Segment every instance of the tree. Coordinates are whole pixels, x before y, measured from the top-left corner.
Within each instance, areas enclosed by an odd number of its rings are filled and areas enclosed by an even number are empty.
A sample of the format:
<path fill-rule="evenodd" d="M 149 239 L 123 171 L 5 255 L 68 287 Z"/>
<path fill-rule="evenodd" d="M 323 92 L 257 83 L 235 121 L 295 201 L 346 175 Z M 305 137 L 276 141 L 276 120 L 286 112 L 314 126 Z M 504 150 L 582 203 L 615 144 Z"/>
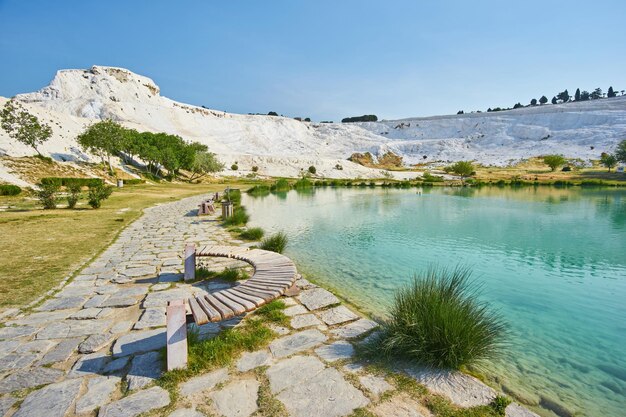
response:
<path fill-rule="evenodd" d="M 542 105 L 547 103 L 548 101 L 547 97 L 545 95 L 541 95 L 543 96 L 539 99 L 540 104 L 542 104 Z"/>
<path fill-rule="evenodd" d="M 551 171 L 555 171 L 558 167 L 565 164 L 566 163 L 566 159 L 561 155 L 553 154 L 555 155 L 547 155 L 543 157 L 543 162 L 551 168 Z"/>
<path fill-rule="evenodd" d="M 615 97 L 616 95 L 616 93 L 614 91 L 612 86 L 610 86 L 607 93 L 607 97 L 610 98 Z"/>
<path fill-rule="evenodd" d="M 214 153 L 204 151 L 200 151 L 195 153 L 193 163 L 190 170 L 192 172 L 192 176 L 190 177 L 190 181 L 194 181 L 192 180 L 203 177 L 207 174 L 222 171 L 224 168 L 224 164 L 219 161 Z"/>
<path fill-rule="evenodd" d="M 622 140 L 617 146 L 616 150 L 614 155 L 618 161 L 626 163 L 626 140 Z"/>
<path fill-rule="evenodd" d="M 309 173 L 315 175 L 316 173 L 316 167 L 314 166 L 310 166 L 308 169 Z"/>
<path fill-rule="evenodd" d="M 278 116 L 277 112 L 273 111 L 271 111 L 267 114 L 270 116 Z"/>
<path fill-rule="evenodd" d="M 52 136 L 52 129 L 48 125 L 39 122 L 38 118 L 27 111 L 22 105 L 14 99 L 10 99 L 5 105 L 0 113 L 1 126 L 8 134 L 11 138 L 31 147 L 41 156 L 38 146 L 47 141 Z"/>
<path fill-rule="evenodd" d="M 564 103 L 568 102 L 569 101 L 571 97 L 569 94 L 567 89 L 562 92 L 558 93 L 558 94 L 556 97 Z"/>
<path fill-rule="evenodd" d="M 342 123 L 361 122 L 376 122 L 378 119 L 376 115 L 365 115 L 361 116 L 349 117 L 342 119 Z"/>
<path fill-rule="evenodd" d="M 591 91 L 590 98 L 593 99 L 599 99 L 601 98 L 603 93 L 601 88 L 596 88 L 592 93 Z"/>
<path fill-rule="evenodd" d="M 513 109 L 523 108 L 524 106 L 520 103 L 519 102 L 517 103 L 513 106 Z"/>
<path fill-rule="evenodd" d="M 459 161 L 449 167 L 447 167 L 446 171 L 454 173 L 464 178 L 471 176 L 474 172 L 474 168 L 473 164 L 469 161 Z"/>
<path fill-rule="evenodd" d="M 557 100 L 556 96 L 554 96 L 551 101 L 552 104 L 557 104 Z"/>
<path fill-rule="evenodd" d="M 531 98 L 530 105 L 532 106 L 536 106 L 537 104 L 537 99 L 533 98 L 532 100 Z"/>
<path fill-rule="evenodd" d="M 103 163 L 108 163 L 109 169 L 112 172 L 111 156 L 120 153 L 128 136 L 126 130 L 119 124 L 109 119 L 106 119 L 91 125 L 82 133 L 77 137 L 77 141 L 83 150 L 87 151 L 99 157 Z"/>
<path fill-rule="evenodd" d="M 463 110 L 459 110 L 457 113 L 457 115 L 461 115 L 465 113 L 464 112 Z"/>
<path fill-rule="evenodd" d="M 615 155 L 606 153 L 602 153 L 600 161 L 602 165 L 603 165 L 608 168 L 608 172 L 610 172 L 612 168 L 616 166 L 618 161 Z"/>
<path fill-rule="evenodd" d="M 588 101 L 590 98 L 590 93 L 587 91 L 585 90 L 581 92 L 580 100 L 583 101 Z"/>
<path fill-rule="evenodd" d="M 113 191 L 113 187 L 107 186 L 102 182 L 90 185 L 88 193 L 88 203 L 92 208 L 97 209 L 101 207 L 101 202 L 109 198 Z"/>
<path fill-rule="evenodd" d="M 581 97 L 581 93 L 579 88 L 577 88 L 575 94 L 575 101 L 580 101 Z"/>

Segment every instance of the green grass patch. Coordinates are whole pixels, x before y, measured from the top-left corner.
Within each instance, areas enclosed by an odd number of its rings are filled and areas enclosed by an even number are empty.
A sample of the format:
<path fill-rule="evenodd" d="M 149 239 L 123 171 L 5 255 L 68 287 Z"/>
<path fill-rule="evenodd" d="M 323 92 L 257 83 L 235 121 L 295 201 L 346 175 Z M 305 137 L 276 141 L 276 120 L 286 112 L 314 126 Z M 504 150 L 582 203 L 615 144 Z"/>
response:
<path fill-rule="evenodd" d="M 244 206 L 238 206 L 234 208 L 233 215 L 223 220 L 223 226 L 242 226 L 246 224 L 249 220 L 249 216 Z"/>
<path fill-rule="evenodd" d="M 239 235 L 240 238 L 246 240 L 254 241 L 259 240 L 264 236 L 264 231 L 262 228 L 258 227 L 253 227 L 255 228 L 249 228 L 240 232 Z"/>
<path fill-rule="evenodd" d="M 291 187 L 290 186 L 289 181 L 286 179 L 282 178 L 278 180 L 277 179 L 276 183 L 271 186 L 271 191 L 280 192 L 289 191 Z"/>
<path fill-rule="evenodd" d="M 486 304 L 478 300 L 477 288 L 470 280 L 471 273 L 468 269 L 458 267 L 453 270 L 432 268 L 423 276 L 414 278 L 413 282 L 397 291 L 387 319 L 383 322 L 382 331 L 379 337 L 363 350 L 364 354 L 373 357 L 396 357 L 438 368 L 458 369 L 464 366 L 478 366 L 484 361 L 492 359 L 500 353 L 505 345 L 508 333 L 506 326 L 500 315 L 490 310 Z"/>
<path fill-rule="evenodd" d="M 287 326 L 289 323 L 289 317 L 285 315 L 284 311 L 283 311 L 286 307 L 285 303 L 281 300 L 275 300 L 267 304 L 266 304 L 255 310 L 255 315 L 261 318 L 266 321 L 283 326 Z"/>
<path fill-rule="evenodd" d="M 288 238 L 286 234 L 282 232 L 279 232 L 275 234 L 262 240 L 260 245 L 260 249 L 277 252 L 278 253 L 282 253 L 284 250 L 288 242 Z"/>

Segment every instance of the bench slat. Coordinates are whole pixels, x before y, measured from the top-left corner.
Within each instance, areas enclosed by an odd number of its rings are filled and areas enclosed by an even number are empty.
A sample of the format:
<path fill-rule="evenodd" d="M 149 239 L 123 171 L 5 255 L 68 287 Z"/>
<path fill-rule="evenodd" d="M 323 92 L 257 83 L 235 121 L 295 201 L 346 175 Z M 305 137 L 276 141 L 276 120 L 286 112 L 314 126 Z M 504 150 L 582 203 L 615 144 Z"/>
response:
<path fill-rule="evenodd" d="M 207 302 L 205 298 L 201 297 L 197 297 L 196 299 L 198 303 L 202 309 L 207 315 L 210 321 L 213 322 L 220 321 L 222 318 L 220 312 L 215 309 Z"/>
<path fill-rule="evenodd" d="M 209 318 L 200 306 L 197 301 L 195 297 L 190 297 L 188 300 L 189 305 L 195 322 L 199 325 L 205 324 L 209 322 Z"/>
<path fill-rule="evenodd" d="M 221 301 L 217 299 L 211 294 L 206 294 L 204 297 L 206 301 L 220 313 L 221 317 L 225 320 L 230 318 L 236 315 L 228 306 L 224 305 Z"/>
<path fill-rule="evenodd" d="M 244 285 L 239 285 L 241 286 L 236 287 L 237 290 L 253 296 L 260 297 L 267 301 L 273 298 L 280 296 L 279 291 L 275 290 L 263 289 L 259 289 Z"/>
<path fill-rule="evenodd" d="M 229 289 L 228 290 L 224 290 L 220 292 L 220 294 L 229 299 L 241 305 L 245 308 L 245 311 L 249 311 L 254 310 L 257 306 L 256 304 L 234 293 Z"/>
<path fill-rule="evenodd" d="M 246 312 L 246 308 L 243 306 L 237 303 L 226 297 L 218 291 L 218 292 L 212 294 L 215 298 L 225 305 L 234 312 L 235 315 L 240 315 Z"/>
<path fill-rule="evenodd" d="M 253 303 L 256 307 L 260 307 L 262 305 L 266 303 L 266 299 L 257 295 L 251 295 L 241 291 L 239 288 L 232 288 L 228 290 L 229 292 L 238 296 L 243 299 L 247 300 Z"/>

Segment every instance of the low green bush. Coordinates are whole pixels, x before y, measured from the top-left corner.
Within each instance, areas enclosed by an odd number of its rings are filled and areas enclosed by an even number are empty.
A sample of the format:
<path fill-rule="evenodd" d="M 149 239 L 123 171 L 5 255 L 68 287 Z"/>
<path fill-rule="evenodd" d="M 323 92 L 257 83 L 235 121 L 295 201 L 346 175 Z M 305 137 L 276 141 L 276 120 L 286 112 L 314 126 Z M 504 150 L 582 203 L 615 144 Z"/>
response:
<path fill-rule="evenodd" d="M 599 187 L 608 185 L 602 180 L 596 179 L 587 179 L 589 180 L 585 180 L 581 181 L 580 186 L 583 187 Z"/>
<path fill-rule="evenodd" d="M 278 180 L 277 180 L 275 184 L 272 185 L 271 190 L 272 191 L 280 192 L 289 191 L 290 189 L 290 185 L 287 179 L 282 178 Z"/>
<path fill-rule="evenodd" d="M 77 183 L 73 183 L 66 187 L 68 192 L 67 198 L 68 204 L 68 208 L 73 209 L 74 209 L 80 197 L 82 187 L 78 184 Z"/>
<path fill-rule="evenodd" d="M 44 184 L 39 184 L 39 189 L 36 194 L 39 200 L 42 204 L 44 209 L 56 209 L 56 202 L 57 194 L 59 191 L 60 186 L 53 184 Z"/>
<path fill-rule="evenodd" d="M 232 164 L 231 166 L 231 170 L 236 171 L 238 170 L 238 165 L 236 164 Z"/>
<path fill-rule="evenodd" d="M 442 182 L 444 181 L 443 177 L 439 176 L 435 176 L 431 174 L 428 172 L 424 172 L 422 179 L 425 182 Z"/>
<path fill-rule="evenodd" d="M 134 178 L 132 179 L 123 179 L 124 186 L 125 185 L 133 185 L 144 184 L 146 181 L 144 179 Z"/>
<path fill-rule="evenodd" d="M 252 166 L 251 170 L 255 173 L 258 172 L 259 169 L 258 166 Z"/>
<path fill-rule="evenodd" d="M 266 185 L 257 185 L 247 190 L 246 193 L 255 197 L 265 196 L 270 194 L 270 187 Z"/>
<path fill-rule="evenodd" d="M 231 202 L 236 206 L 240 205 L 241 201 L 241 191 L 238 189 L 228 189 L 228 192 L 223 193 L 223 199 Z"/>
<path fill-rule="evenodd" d="M 308 169 L 309 173 L 313 174 L 314 176 L 316 173 L 316 167 L 314 166 L 310 166 Z"/>
<path fill-rule="evenodd" d="M 225 226 L 235 226 L 244 225 L 249 221 L 249 216 L 244 206 L 237 206 L 234 210 L 232 216 L 227 218 L 222 221 Z"/>
<path fill-rule="evenodd" d="M 113 187 L 106 186 L 102 183 L 98 183 L 89 186 L 88 197 L 88 203 L 92 208 L 96 209 L 101 207 L 102 201 L 110 197 L 113 191 Z"/>
<path fill-rule="evenodd" d="M 506 414 L 506 409 L 511 402 L 512 401 L 508 398 L 503 396 L 498 395 L 491 401 L 490 406 L 498 416 L 502 416 L 504 417 Z"/>
<path fill-rule="evenodd" d="M 82 187 L 87 187 L 98 184 L 103 185 L 104 181 L 99 178 L 86 178 L 64 177 L 46 177 L 41 179 L 41 184 L 46 185 L 56 185 L 58 188 L 63 186 L 67 187 L 72 184 L 76 184 Z"/>
<path fill-rule="evenodd" d="M 263 240 L 260 245 L 260 249 L 277 252 L 278 253 L 282 253 L 284 250 L 288 242 L 288 238 L 286 234 L 282 232 L 277 233 L 264 239 Z"/>
<path fill-rule="evenodd" d="M 313 185 L 311 181 L 308 178 L 304 177 L 306 178 L 302 178 L 295 182 L 294 186 L 292 187 L 295 189 L 302 189 L 311 188 Z"/>
<path fill-rule="evenodd" d="M 431 268 L 424 276 L 416 276 L 410 284 L 400 289 L 396 293 L 386 321 L 384 321 L 380 335 L 366 347 L 366 351 L 375 356 L 395 356 L 438 368 L 457 369 L 466 366 L 477 365 L 498 355 L 505 345 L 508 333 L 504 322 L 498 314 L 490 310 L 487 305 L 479 300 L 476 288 L 470 281 L 471 272 L 467 269 L 458 267 L 453 270 Z"/>
<path fill-rule="evenodd" d="M 254 241 L 261 239 L 264 235 L 264 231 L 262 228 L 258 227 L 253 227 L 255 228 L 250 228 L 240 232 L 239 237 L 245 240 L 249 240 Z"/>
<path fill-rule="evenodd" d="M 22 190 L 19 186 L 8 184 L 4 184 L 0 185 L 0 196 L 15 196 L 20 194 Z"/>

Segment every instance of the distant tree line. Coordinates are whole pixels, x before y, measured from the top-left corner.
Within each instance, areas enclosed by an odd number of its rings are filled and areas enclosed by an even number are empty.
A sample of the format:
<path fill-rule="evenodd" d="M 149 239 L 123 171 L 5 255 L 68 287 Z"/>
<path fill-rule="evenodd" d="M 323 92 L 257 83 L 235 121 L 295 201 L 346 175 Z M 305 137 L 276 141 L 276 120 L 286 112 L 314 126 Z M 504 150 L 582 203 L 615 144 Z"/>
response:
<path fill-rule="evenodd" d="M 349 117 L 342 119 L 342 123 L 363 122 L 376 122 L 378 119 L 376 115 L 362 115 L 364 116 Z"/>
<path fill-rule="evenodd" d="M 610 86 L 606 93 L 599 87 L 590 92 L 585 90 L 581 91 L 578 87 L 573 97 L 570 95 L 567 89 L 554 95 L 552 99 L 550 100 L 544 95 L 538 99 L 534 98 L 531 99 L 529 105 L 524 105 L 519 102 L 512 107 L 508 107 L 504 108 L 500 107 L 488 108 L 486 112 L 495 112 L 521 108 L 530 106 L 545 105 L 550 101 L 553 104 L 559 104 L 571 102 L 585 101 L 606 98 L 618 97 L 618 91 L 611 86 Z M 619 90 L 619 95 L 623 96 L 626 94 L 626 90 Z M 463 110 L 459 110 L 456 114 L 461 115 L 465 113 Z M 480 111 L 475 112 L 480 113 Z"/>

